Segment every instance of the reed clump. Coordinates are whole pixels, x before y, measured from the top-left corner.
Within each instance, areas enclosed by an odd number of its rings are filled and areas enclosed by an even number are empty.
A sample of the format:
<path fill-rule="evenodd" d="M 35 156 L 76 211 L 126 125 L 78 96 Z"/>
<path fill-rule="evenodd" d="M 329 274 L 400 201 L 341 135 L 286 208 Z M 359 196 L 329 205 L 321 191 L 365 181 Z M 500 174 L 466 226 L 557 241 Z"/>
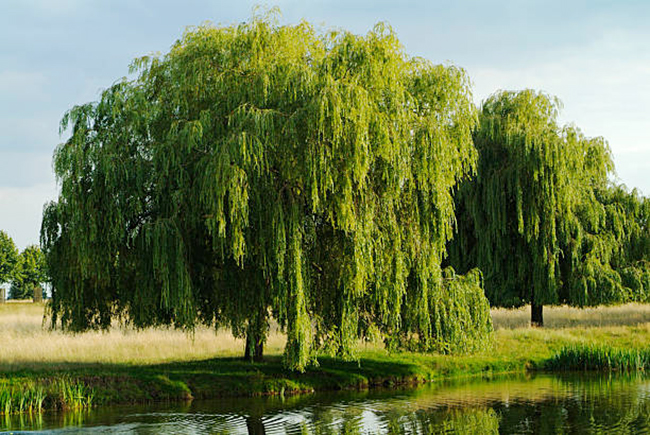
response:
<path fill-rule="evenodd" d="M 94 395 L 93 389 L 88 387 L 82 383 L 64 379 L 60 379 L 57 384 L 60 402 L 62 408 L 70 410 L 77 410 L 89 408 L 92 406 Z"/>
<path fill-rule="evenodd" d="M 47 396 L 42 386 L 36 386 L 32 384 L 17 386 L 0 385 L 0 414 L 7 415 L 17 413 L 37 413 L 42 411 L 44 407 L 44 401 Z"/>
<path fill-rule="evenodd" d="M 645 371 L 650 369 L 650 348 L 621 348 L 612 346 L 592 344 L 573 344 L 565 346 L 549 359 L 546 364 L 547 369 L 556 371 L 560 370 L 573 371 L 613 371 L 626 372 Z"/>
<path fill-rule="evenodd" d="M 0 381 L 0 415 L 22 414 L 26 413 L 30 414 L 39 413 L 46 409 L 76 410 L 87 409 L 92 406 L 94 397 L 94 390 L 80 382 L 65 378 L 50 382 L 23 382 L 12 384 Z"/>

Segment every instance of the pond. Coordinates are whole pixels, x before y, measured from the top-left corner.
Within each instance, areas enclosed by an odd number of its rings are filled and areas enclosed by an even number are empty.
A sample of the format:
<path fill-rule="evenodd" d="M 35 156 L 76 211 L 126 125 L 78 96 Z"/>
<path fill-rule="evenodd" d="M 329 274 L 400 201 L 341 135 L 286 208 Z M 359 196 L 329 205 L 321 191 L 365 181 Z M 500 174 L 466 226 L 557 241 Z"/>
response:
<path fill-rule="evenodd" d="M 535 375 L 426 385 L 410 389 L 343 392 L 302 396 L 235 399 L 149 406 L 106 407 L 87 412 L 71 413 L 46 413 L 40 416 L 0 416 L 0 432 L 23 431 L 63 434 L 82 432 L 102 434 L 187 434 L 204 433 L 227 434 L 368 434 L 461 433 L 468 434 L 513 433 L 598 433 L 605 434 L 628 433 L 646 433 L 650 431 L 650 377 L 642 376 L 591 375 L 569 376 Z"/>

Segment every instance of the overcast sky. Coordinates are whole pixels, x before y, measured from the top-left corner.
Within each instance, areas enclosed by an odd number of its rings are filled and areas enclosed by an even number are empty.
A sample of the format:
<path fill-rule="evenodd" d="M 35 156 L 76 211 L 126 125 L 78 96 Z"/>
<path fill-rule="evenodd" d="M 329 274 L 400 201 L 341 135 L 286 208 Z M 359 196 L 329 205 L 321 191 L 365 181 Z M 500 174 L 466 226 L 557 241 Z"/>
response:
<path fill-rule="evenodd" d="M 563 122 L 573 122 L 589 136 L 603 136 L 608 140 L 614 155 L 619 181 L 650 194 L 650 0 L 495 0 L 491 1 L 431 0 L 407 1 L 357 0 L 331 1 L 292 0 L 263 3 L 281 8 L 283 23 L 296 23 L 303 18 L 325 29 L 336 27 L 364 34 L 379 20 L 391 24 L 409 54 L 425 57 L 436 63 L 453 63 L 466 69 L 473 80 L 475 101 L 477 105 L 495 90 L 533 88 L 558 96 L 564 102 Z M 43 204 L 56 197 L 57 189 L 51 169 L 52 152 L 59 141 L 58 124 L 63 113 L 74 105 L 98 99 L 100 91 L 126 75 L 131 59 L 154 52 L 166 52 L 187 26 L 210 22 L 227 25 L 248 20 L 255 1 L 185 0 L 0 0 L 0 229 L 7 231 L 20 248 L 37 243 Z"/>

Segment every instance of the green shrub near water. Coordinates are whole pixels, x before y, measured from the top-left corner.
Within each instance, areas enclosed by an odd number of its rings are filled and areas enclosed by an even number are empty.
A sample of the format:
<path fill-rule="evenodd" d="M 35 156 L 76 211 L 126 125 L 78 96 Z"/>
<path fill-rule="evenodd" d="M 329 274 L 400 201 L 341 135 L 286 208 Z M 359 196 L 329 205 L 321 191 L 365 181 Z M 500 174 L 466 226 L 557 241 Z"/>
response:
<path fill-rule="evenodd" d="M 644 371 L 650 368 L 650 349 L 626 349 L 600 345 L 591 345 L 582 344 L 578 345 L 572 345 L 563 347 L 560 351 L 547 361 L 546 368 L 554 371 L 563 370 L 579 370 L 590 371 L 601 370 L 618 371 Z"/>

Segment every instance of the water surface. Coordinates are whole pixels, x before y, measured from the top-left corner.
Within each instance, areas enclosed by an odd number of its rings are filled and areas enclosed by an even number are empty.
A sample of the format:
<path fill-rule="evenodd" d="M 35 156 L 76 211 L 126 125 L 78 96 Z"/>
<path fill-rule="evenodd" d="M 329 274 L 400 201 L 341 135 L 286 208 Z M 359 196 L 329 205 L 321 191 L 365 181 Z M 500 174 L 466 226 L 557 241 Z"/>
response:
<path fill-rule="evenodd" d="M 374 434 L 457 433 L 471 434 L 510 433 L 593 433 L 606 434 L 650 432 L 650 377 L 636 376 L 562 376 L 538 375 L 427 385 L 413 389 L 356 392 L 322 393 L 305 396 L 234 399 L 206 401 L 170 405 L 109 407 L 81 413 L 46 413 L 41 416 L 0 416 L 0 431 L 35 431 L 43 433 L 67 434 L 80 432 L 99 434 L 186 434 L 205 433 L 228 434 Z"/>

